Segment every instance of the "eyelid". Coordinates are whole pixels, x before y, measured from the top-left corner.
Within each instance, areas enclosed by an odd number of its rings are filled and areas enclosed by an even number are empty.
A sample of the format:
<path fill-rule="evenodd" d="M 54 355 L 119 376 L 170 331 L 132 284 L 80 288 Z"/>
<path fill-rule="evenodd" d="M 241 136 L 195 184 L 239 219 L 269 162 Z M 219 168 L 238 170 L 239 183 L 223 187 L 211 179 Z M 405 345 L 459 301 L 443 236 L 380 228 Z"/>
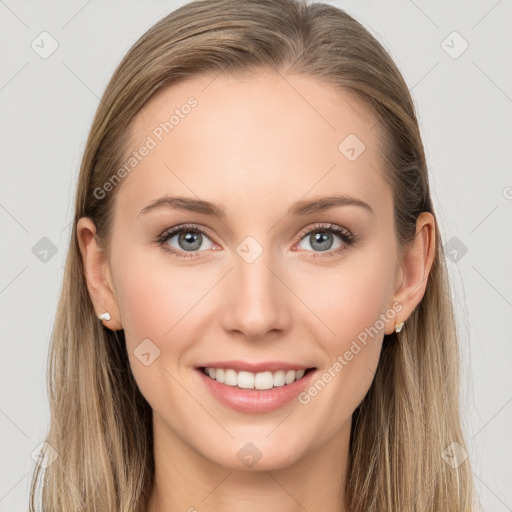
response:
<path fill-rule="evenodd" d="M 317 223 L 301 230 L 297 236 L 299 236 L 299 242 L 305 236 L 312 232 L 324 230 L 327 231 L 332 231 L 336 234 L 340 233 L 345 235 L 346 237 L 351 239 L 355 238 L 351 231 L 346 228 L 345 227 L 330 223 Z"/>

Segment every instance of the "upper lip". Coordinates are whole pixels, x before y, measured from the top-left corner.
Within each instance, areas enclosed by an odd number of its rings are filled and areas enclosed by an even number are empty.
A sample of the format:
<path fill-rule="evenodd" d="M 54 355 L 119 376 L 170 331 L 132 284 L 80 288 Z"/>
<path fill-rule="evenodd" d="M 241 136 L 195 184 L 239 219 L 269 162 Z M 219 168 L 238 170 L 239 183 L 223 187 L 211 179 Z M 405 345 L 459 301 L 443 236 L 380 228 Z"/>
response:
<path fill-rule="evenodd" d="M 222 361 L 210 362 L 199 365 L 198 368 L 213 368 L 232 369 L 236 371 L 246 371 L 254 373 L 269 371 L 274 372 L 280 370 L 298 370 L 312 368 L 314 366 L 303 365 L 303 364 L 278 361 L 254 362 L 250 362 L 237 360 L 233 360 L 229 361 Z"/>

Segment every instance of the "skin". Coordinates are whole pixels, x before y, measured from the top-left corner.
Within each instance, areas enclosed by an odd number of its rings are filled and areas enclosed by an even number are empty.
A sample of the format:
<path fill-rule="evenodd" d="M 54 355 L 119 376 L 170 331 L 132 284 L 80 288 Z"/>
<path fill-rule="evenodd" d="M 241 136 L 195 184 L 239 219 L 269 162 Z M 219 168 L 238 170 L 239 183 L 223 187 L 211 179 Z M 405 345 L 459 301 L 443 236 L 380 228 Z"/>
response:
<path fill-rule="evenodd" d="M 194 96 L 199 104 L 118 184 L 112 240 L 105 254 L 96 246 L 94 222 L 87 218 L 79 219 L 78 234 L 89 291 L 98 315 L 108 310 L 113 318 L 103 324 L 113 330 L 124 328 L 132 372 L 141 391 L 153 410 L 156 475 L 148 511 L 296 511 L 345 510 L 342 500 L 352 414 L 369 389 L 379 358 L 383 335 L 393 333 L 395 323 L 404 322 L 423 297 L 434 254 L 434 218 L 428 213 L 420 214 L 414 243 L 401 259 L 396 252 L 391 188 L 382 180 L 375 120 L 348 94 L 309 77 L 263 71 L 248 78 L 200 76 L 158 92 L 135 118 L 130 130 L 134 151 L 168 114 Z M 195 367 L 208 360 L 244 359 L 250 361 L 280 360 L 315 366 L 324 373 L 366 327 L 374 325 L 380 314 L 393 310 L 394 302 L 402 307 L 322 391 L 304 406 L 295 400 L 274 411 L 259 414 L 235 411 L 218 402 L 202 384 Z M 198 224 L 204 231 L 203 244 L 188 259 L 174 256 L 153 240 L 169 228 L 186 223 Z M 138 215 L 145 206 L 164 195 L 177 195 L 217 202 L 226 212 L 226 218 L 164 208 Z M 286 215 L 292 202 L 343 193 L 368 202 L 374 213 L 352 204 L 302 216 Z M 309 235 L 300 234 L 316 224 L 342 226 L 358 237 L 352 246 L 332 234 L 332 246 L 322 252 Z M 366 149 L 355 161 L 349 161 L 337 147 L 351 132 L 364 142 Z M 147 367 L 134 355 L 134 350 L 147 337 L 160 349 L 160 356 Z M 264 252 L 250 264 L 236 252 L 246 236 L 253 236 Z M 263 455 L 253 467 L 245 467 L 236 453 L 250 441 Z M 165 243 L 188 255 L 176 236 Z M 321 256 L 344 246 L 344 252 L 329 256 Z"/>

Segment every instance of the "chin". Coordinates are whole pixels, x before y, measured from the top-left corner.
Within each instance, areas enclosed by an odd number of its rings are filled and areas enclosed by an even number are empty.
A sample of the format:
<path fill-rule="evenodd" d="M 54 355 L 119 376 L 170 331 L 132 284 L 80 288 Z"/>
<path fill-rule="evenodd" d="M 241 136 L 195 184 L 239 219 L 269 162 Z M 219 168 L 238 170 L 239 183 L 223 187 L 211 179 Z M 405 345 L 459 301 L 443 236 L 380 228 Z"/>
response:
<path fill-rule="evenodd" d="M 283 469 L 290 466 L 296 462 L 301 458 L 301 454 L 305 454 L 304 443 L 300 445 L 292 444 L 285 444 L 278 438 L 271 440 L 264 436 L 251 438 L 254 440 L 241 441 L 237 438 L 228 446 L 218 446 L 222 450 L 217 453 L 205 454 L 211 461 L 218 465 L 230 470 L 243 471 L 257 471 L 276 470 Z"/>

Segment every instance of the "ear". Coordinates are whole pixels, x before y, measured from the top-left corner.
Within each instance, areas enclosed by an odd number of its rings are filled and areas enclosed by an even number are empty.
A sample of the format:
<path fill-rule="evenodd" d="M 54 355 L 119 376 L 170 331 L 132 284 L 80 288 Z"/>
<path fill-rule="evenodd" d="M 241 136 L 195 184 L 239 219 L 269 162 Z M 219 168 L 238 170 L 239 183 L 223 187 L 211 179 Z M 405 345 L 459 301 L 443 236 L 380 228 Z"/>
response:
<path fill-rule="evenodd" d="M 416 224 L 416 233 L 414 239 L 399 262 L 400 268 L 397 278 L 397 285 L 392 303 L 397 302 L 403 307 L 386 327 L 385 334 L 391 334 L 394 330 L 395 323 L 405 322 L 423 298 L 426 288 L 435 253 L 436 225 L 433 215 L 428 212 L 422 212 L 418 217 Z"/>
<path fill-rule="evenodd" d="M 120 314 L 112 282 L 109 263 L 107 256 L 97 243 L 96 232 L 96 228 L 94 222 L 89 217 L 81 217 L 77 224 L 77 236 L 81 254 L 88 290 L 97 316 L 106 312 L 110 312 L 111 320 L 102 320 L 103 325 L 112 330 L 118 330 L 123 329 Z"/>

